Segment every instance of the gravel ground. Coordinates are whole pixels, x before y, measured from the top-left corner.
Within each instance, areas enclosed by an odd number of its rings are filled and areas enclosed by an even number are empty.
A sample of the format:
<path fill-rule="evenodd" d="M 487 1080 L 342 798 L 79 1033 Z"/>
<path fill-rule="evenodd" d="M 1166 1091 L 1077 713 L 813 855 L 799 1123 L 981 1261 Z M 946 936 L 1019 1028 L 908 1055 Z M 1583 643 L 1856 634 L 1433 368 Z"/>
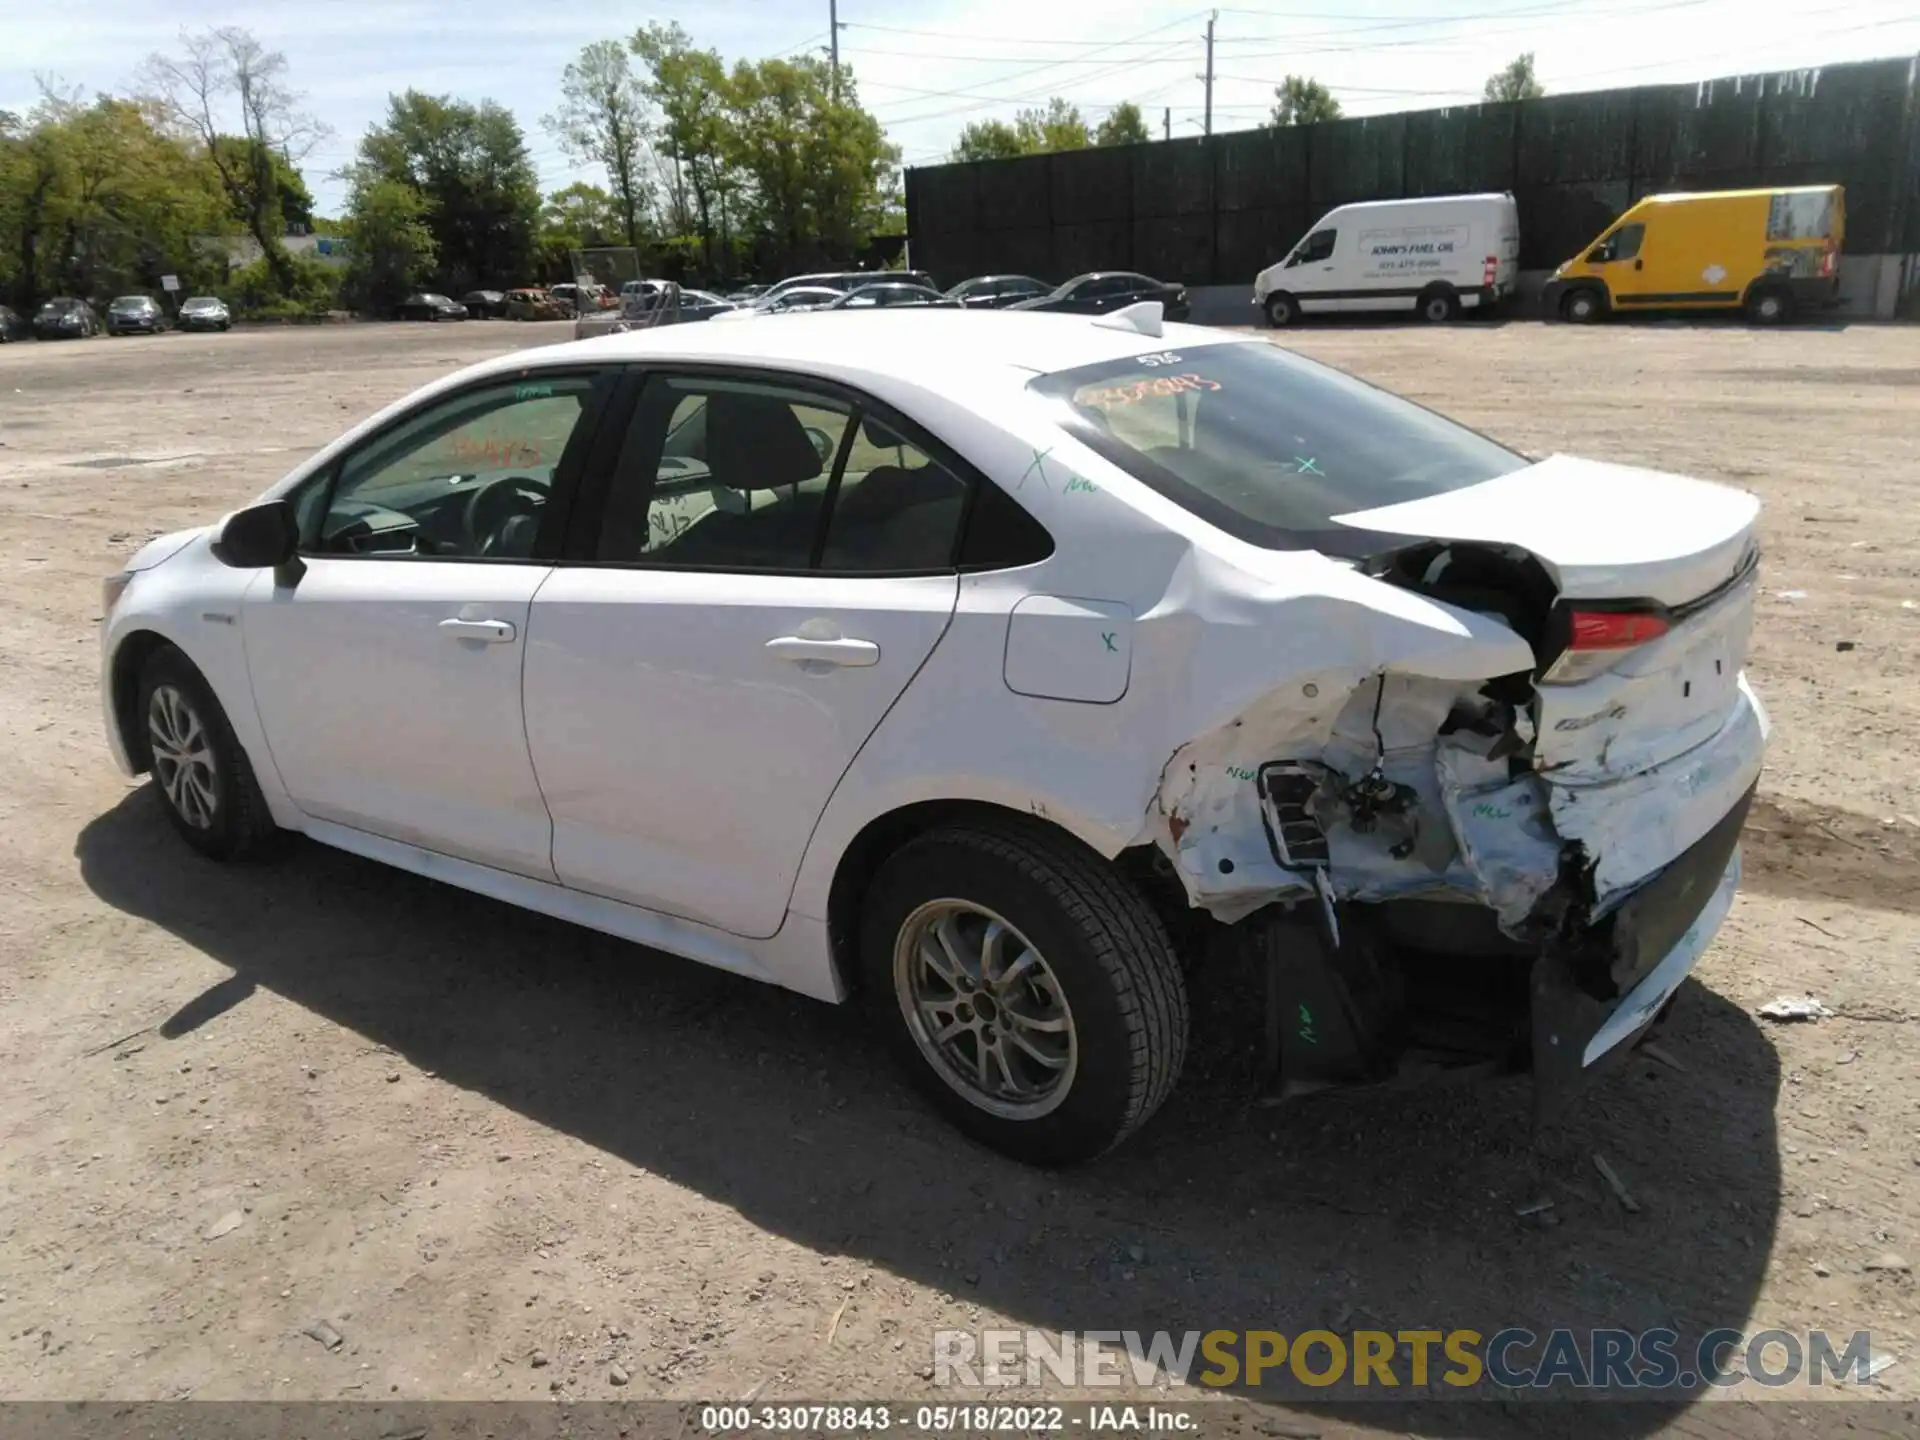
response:
<path fill-rule="evenodd" d="M 1565 450 L 1723 479 L 1762 494 L 1767 552 L 1752 671 L 1777 728 L 1748 835 L 1748 883 L 1662 1040 L 1684 1069 L 1636 1059 L 1536 1149 L 1527 1140 L 1525 1084 L 1332 1097 L 1274 1112 L 1247 1105 L 1243 1034 L 1216 1033 L 1163 1117 L 1111 1162 L 1064 1177 L 1038 1175 L 969 1148 L 923 1110 L 872 1051 L 855 1017 L 306 844 L 266 867 L 222 868 L 193 859 L 105 757 L 96 696 L 98 581 L 145 538 L 234 508 L 353 420 L 450 368 L 560 328 L 479 324 L 244 332 L 0 348 L 0 729 L 14 747 L 0 809 L 0 1396 L 19 1399 L 906 1398 L 929 1395 L 930 1332 L 998 1323 L 1063 1329 L 1571 1325 L 1867 1329 L 1895 1356 L 1860 1427 L 1908 1430 L 1920 1390 L 1911 1271 L 1920 1238 L 1920 1087 L 1913 978 L 1920 947 L 1920 495 L 1920 329 L 1484 325 L 1307 329 L 1285 342 L 1424 401 L 1529 452 Z M 1554 1413 L 1511 1406 L 1403 1414 L 1384 1407 L 1265 1420 L 1271 1433 L 1559 1433 Z M 1591 1433 L 1757 1434 L 1785 1426 L 1783 1405 L 1591 1411 Z M 1775 994 L 1810 990 L 1838 1014 L 1813 1025 L 1771 1026 L 1754 1011 Z M 1209 1016 L 1242 1009 L 1237 976 L 1215 976 L 1198 999 Z M 1640 1205 L 1628 1214 L 1595 1172 L 1600 1153 Z M 1549 1223 L 1514 1212 L 1547 1196 Z"/>

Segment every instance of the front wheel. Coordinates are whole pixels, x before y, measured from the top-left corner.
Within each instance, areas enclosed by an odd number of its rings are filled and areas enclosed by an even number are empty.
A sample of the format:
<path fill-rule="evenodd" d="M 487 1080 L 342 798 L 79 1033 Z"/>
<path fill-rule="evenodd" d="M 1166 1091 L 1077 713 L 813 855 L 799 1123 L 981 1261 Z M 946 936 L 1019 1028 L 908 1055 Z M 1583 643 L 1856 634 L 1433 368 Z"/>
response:
<path fill-rule="evenodd" d="M 1594 323 L 1602 317 L 1605 307 L 1601 295 L 1590 289 L 1579 289 L 1568 294 L 1561 303 L 1561 317 L 1571 323 Z"/>
<path fill-rule="evenodd" d="M 1296 323 L 1299 317 L 1299 309 L 1297 301 L 1291 295 L 1284 292 L 1275 292 L 1267 297 L 1264 308 L 1269 324 L 1275 328 L 1286 328 Z"/>
<path fill-rule="evenodd" d="M 210 686 L 184 653 L 170 645 L 158 649 L 146 662 L 139 686 L 137 718 L 159 796 L 170 822 L 192 848 L 212 858 L 224 860 L 247 859 L 268 849 L 278 834 L 250 764 Z"/>
<path fill-rule="evenodd" d="M 927 833 L 893 854 L 875 878 L 862 915 L 860 958 L 866 1001 L 909 1075 L 958 1128 L 995 1149 L 1027 1163 L 1059 1167 L 1090 1160 L 1120 1143 L 1151 1116 L 1171 1093 L 1185 1055 L 1190 1005 L 1177 959 L 1158 915 L 1129 882 L 1069 838 L 1036 826 L 1010 823 L 1003 827 L 957 827 Z"/>

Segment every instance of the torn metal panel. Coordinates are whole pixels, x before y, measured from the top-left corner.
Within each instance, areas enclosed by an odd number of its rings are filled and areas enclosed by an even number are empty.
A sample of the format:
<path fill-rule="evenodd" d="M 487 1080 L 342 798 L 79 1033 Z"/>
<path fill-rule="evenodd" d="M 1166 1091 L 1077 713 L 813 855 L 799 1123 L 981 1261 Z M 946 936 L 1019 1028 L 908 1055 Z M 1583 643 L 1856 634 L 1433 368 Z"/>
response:
<path fill-rule="evenodd" d="M 1547 790 L 1554 827 L 1565 840 L 1580 843 L 1593 864 L 1591 881 L 1596 914 L 1604 914 L 1643 881 L 1683 854 L 1721 821 L 1758 779 L 1771 722 L 1743 676 L 1737 678 L 1737 696 L 1713 738 L 1668 762 L 1604 784 L 1579 786 L 1563 783 L 1558 775 Z"/>
<path fill-rule="evenodd" d="M 1642 772 L 1684 753 L 1715 736 L 1736 704 L 1735 692 L 1749 646 L 1757 581 L 1751 574 L 1664 636 L 1639 647 L 1606 672 L 1575 685 L 1541 685 L 1538 690 L 1539 737 L 1535 765 L 1562 784 L 1587 785 Z"/>

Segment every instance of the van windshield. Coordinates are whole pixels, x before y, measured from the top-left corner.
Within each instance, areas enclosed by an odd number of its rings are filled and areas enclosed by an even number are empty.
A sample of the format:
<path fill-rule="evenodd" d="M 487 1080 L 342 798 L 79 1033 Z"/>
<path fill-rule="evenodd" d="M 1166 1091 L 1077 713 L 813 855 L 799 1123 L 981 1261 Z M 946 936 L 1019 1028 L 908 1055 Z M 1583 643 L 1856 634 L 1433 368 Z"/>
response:
<path fill-rule="evenodd" d="M 1270 549 L 1312 549 L 1344 558 L 1365 558 L 1403 542 L 1337 523 L 1334 517 L 1461 489 L 1525 467 L 1530 460 L 1422 407 L 1267 343 L 1227 342 L 1150 354 L 1043 375 L 1028 386 L 1054 403 L 1057 423 L 1108 460 L 1206 521 L 1241 539 Z"/>

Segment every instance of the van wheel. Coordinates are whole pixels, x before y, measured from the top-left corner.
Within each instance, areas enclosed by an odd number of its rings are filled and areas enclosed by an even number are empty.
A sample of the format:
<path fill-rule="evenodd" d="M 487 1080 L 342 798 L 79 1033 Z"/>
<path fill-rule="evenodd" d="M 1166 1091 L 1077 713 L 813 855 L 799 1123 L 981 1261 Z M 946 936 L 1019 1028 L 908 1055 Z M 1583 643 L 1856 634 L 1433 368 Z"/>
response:
<path fill-rule="evenodd" d="M 1430 324 L 1450 322 L 1458 317 L 1462 308 L 1457 293 L 1450 288 L 1437 287 L 1423 294 L 1418 302 L 1417 312 L 1422 320 Z"/>
<path fill-rule="evenodd" d="M 1603 298 L 1598 292 L 1590 289 L 1580 289 L 1570 292 L 1562 301 L 1560 309 L 1562 318 L 1571 323 L 1594 323 L 1603 317 L 1606 308 Z"/>
<path fill-rule="evenodd" d="M 957 1127 L 988 1146 L 1027 1163 L 1057 1167 L 1087 1161 L 1119 1144 L 1157 1110 L 1174 1087 L 1188 1042 L 1189 1002 L 1180 965 L 1161 919 L 1143 895 L 1112 868 L 1070 838 L 1024 823 L 948 827 L 921 835 L 893 854 L 877 874 L 862 910 L 859 956 L 864 999 L 894 1053 L 920 1088 Z"/>
<path fill-rule="evenodd" d="M 1298 305 L 1295 298 L 1285 292 L 1275 292 L 1269 295 L 1265 303 L 1265 313 L 1270 324 L 1275 328 L 1286 328 L 1296 323 L 1299 317 Z"/>
<path fill-rule="evenodd" d="M 1786 323 L 1793 316 L 1793 301 L 1790 293 L 1776 286 L 1755 290 L 1750 293 L 1745 306 L 1747 317 L 1752 324 L 1771 326 Z"/>

